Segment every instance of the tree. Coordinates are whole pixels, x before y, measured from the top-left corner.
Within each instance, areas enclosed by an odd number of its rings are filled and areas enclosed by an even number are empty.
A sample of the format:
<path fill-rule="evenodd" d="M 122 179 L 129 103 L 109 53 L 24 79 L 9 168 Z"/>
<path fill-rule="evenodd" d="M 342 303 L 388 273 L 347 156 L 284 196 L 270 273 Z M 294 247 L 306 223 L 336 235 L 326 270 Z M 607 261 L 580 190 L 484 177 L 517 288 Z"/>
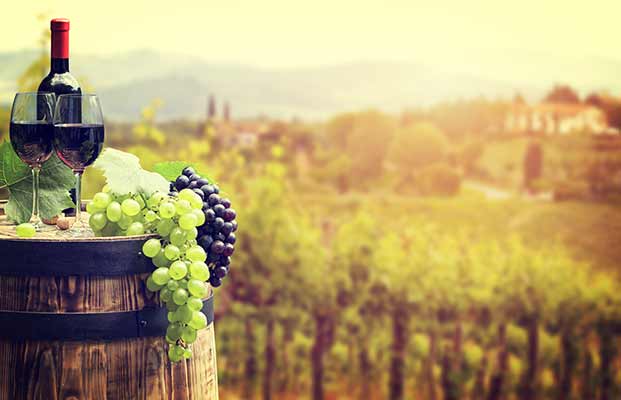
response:
<path fill-rule="evenodd" d="M 223 108 L 223 117 L 224 121 L 229 122 L 231 117 L 230 105 L 228 101 L 226 101 Z"/>
<path fill-rule="evenodd" d="M 403 174 L 409 174 L 423 167 L 439 162 L 445 161 L 448 151 L 448 144 L 443 132 L 433 124 L 428 122 L 419 122 L 407 127 L 397 130 L 391 142 L 388 154 L 388 160 L 396 165 Z"/>
<path fill-rule="evenodd" d="M 216 114 L 216 103 L 214 95 L 210 95 L 209 97 L 208 104 L 207 116 L 208 120 L 212 120 L 215 118 Z"/>
<path fill-rule="evenodd" d="M 541 178 L 543 166 L 543 151 L 540 142 L 535 140 L 530 142 L 525 152 L 523 165 L 524 183 L 524 187 L 531 192 L 535 190 L 535 184 L 537 180 Z"/>
<path fill-rule="evenodd" d="M 555 85 L 553 89 L 544 97 L 544 101 L 554 103 L 580 103 L 580 98 L 576 91 L 568 85 Z"/>

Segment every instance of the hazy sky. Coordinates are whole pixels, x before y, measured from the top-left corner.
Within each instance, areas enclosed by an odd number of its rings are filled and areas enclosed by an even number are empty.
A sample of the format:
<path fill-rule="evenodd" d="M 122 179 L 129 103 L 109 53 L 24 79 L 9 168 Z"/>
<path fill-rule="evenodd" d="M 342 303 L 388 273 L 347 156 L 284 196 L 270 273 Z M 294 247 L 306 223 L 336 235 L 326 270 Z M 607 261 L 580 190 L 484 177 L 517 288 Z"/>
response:
<path fill-rule="evenodd" d="M 599 56 L 621 60 L 621 1 L 576 0 L 466 1 L 390 1 L 335 0 L 295 1 L 186 0 L 166 1 L 131 0 L 98 2 L 79 0 L 6 2 L 2 8 L 3 13 L 0 25 L 0 52 L 34 47 L 40 32 L 48 23 L 36 20 L 36 14 L 44 12 L 50 17 L 66 17 L 71 19 L 71 51 L 83 53 L 103 54 L 145 48 L 199 55 L 210 60 L 278 67 L 337 63 L 358 60 L 425 60 L 441 63 L 458 59 L 465 53 L 470 57 L 483 57 L 513 50 L 556 54 L 560 56 Z"/>

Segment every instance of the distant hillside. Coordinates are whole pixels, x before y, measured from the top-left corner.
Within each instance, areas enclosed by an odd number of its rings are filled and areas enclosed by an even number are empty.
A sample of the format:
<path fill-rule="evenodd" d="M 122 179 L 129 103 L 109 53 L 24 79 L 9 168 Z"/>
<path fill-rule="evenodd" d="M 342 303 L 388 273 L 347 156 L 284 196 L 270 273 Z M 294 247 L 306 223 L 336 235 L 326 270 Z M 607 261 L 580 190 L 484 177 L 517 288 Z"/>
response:
<path fill-rule="evenodd" d="M 449 64 L 440 69 L 427 67 L 424 62 L 358 62 L 340 65 L 306 68 L 269 69 L 246 66 L 211 63 L 199 57 L 164 54 L 152 51 L 143 50 L 108 56 L 72 55 L 71 70 L 79 78 L 84 76 L 101 96 L 107 115 L 111 118 L 127 120 L 137 118 L 139 110 L 156 96 L 164 101 L 161 118 L 203 118 L 208 94 L 214 93 L 218 101 L 229 100 L 234 116 L 253 116 L 261 114 L 286 118 L 297 116 L 308 119 L 323 118 L 336 112 L 372 107 L 395 112 L 408 107 L 432 104 L 439 101 L 484 96 L 492 98 L 512 96 L 517 89 L 528 98 L 537 99 L 555 82 L 567 82 L 583 92 L 596 89 L 621 90 L 621 64 L 610 60 L 554 60 L 553 56 L 501 57 L 485 60 L 467 60 Z M 0 53 L 0 101 L 10 101 L 17 76 L 38 55 L 36 51 Z M 507 75 L 510 64 L 512 75 Z"/>

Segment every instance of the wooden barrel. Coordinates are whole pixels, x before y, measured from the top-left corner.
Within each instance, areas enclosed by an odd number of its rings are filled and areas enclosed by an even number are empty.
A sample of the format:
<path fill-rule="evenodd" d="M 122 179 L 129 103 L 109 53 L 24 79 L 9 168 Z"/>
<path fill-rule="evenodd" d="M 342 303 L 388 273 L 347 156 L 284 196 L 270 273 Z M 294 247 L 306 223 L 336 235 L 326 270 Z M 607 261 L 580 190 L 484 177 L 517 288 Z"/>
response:
<path fill-rule="evenodd" d="M 145 237 L 117 238 L 63 239 L 51 234 L 30 239 L 21 239 L 14 236 L 14 228 L 0 224 L 0 400 L 76 400 L 80 399 L 107 400 L 170 399 L 218 400 L 212 294 L 205 300 L 203 309 L 211 323 L 199 333 L 191 359 L 173 364 L 169 362 L 164 334 L 167 322 L 165 308 L 161 307 L 156 296 L 145 289 L 145 279 L 153 267 L 140 251 Z"/>

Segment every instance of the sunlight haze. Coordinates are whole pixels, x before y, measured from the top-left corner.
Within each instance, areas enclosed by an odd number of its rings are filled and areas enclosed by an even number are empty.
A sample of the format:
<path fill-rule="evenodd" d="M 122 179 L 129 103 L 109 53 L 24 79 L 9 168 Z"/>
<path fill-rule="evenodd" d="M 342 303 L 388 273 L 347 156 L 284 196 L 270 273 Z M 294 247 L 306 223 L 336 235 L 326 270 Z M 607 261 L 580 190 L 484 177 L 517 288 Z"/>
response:
<path fill-rule="evenodd" d="M 34 48 L 41 31 L 47 24 L 36 19 L 34 15 L 42 13 L 50 17 L 68 17 L 72 22 L 71 51 L 83 54 L 107 54 L 145 49 L 196 55 L 208 60 L 261 66 L 278 67 L 336 64 L 361 60 L 377 60 L 424 61 L 431 65 L 463 61 L 466 56 L 469 63 L 502 57 L 507 50 L 574 58 L 594 56 L 619 60 L 621 55 L 618 37 L 621 3 L 613 1 L 576 2 L 556 1 L 495 2 L 491 1 L 440 1 L 436 2 L 398 1 L 375 2 L 339 1 L 292 2 L 288 1 L 200 1 L 194 0 L 174 2 L 134 1 L 111 1 L 99 3 L 69 0 L 55 3 L 33 1 L 7 4 L 0 30 L 0 51 Z"/>

